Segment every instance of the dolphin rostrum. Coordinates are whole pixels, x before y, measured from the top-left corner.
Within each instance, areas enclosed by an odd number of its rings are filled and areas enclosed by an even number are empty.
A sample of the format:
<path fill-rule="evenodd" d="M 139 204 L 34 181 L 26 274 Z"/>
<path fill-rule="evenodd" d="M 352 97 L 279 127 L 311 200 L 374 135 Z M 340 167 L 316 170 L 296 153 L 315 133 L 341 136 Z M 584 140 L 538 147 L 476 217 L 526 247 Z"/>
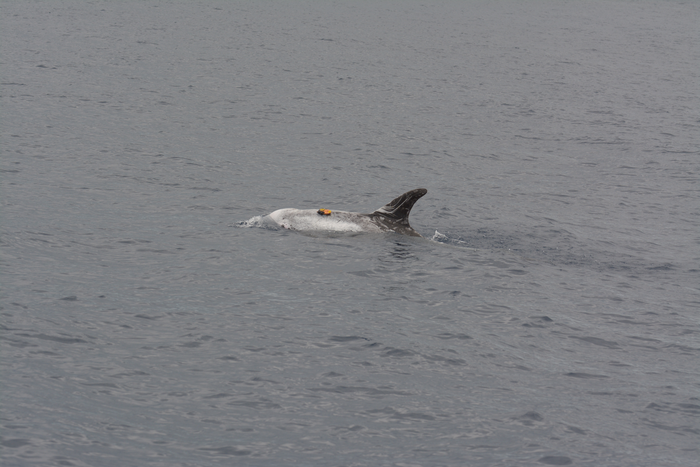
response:
<path fill-rule="evenodd" d="M 268 217 L 283 228 L 294 230 L 303 231 L 367 232 L 393 232 L 405 235 L 421 237 L 409 224 L 409 214 L 415 202 L 427 193 L 427 189 L 419 188 L 407 192 L 396 198 L 384 206 L 369 214 L 339 211 L 333 211 L 326 209 L 309 209 L 303 210 L 291 208 L 282 209 L 272 212 Z"/>

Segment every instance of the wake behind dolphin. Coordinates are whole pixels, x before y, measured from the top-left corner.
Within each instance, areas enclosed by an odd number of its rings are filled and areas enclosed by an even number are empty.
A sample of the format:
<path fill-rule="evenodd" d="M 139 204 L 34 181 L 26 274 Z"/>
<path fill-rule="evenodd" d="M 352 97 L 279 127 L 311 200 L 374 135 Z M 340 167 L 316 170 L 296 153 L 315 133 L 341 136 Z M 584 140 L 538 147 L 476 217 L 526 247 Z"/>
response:
<path fill-rule="evenodd" d="M 389 203 L 369 214 L 340 211 L 333 211 L 326 209 L 307 209 L 303 210 L 291 208 L 281 209 L 273 212 L 267 217 L 283 228 L 300 231 L 367 232 L 393 232 L 405 235 L 421 237 L 421 235 L 410 226 L 408 218 L 411 210 L 416 201 L 426 194 L 428 190 L 420 188 L 406 192 Z"/>

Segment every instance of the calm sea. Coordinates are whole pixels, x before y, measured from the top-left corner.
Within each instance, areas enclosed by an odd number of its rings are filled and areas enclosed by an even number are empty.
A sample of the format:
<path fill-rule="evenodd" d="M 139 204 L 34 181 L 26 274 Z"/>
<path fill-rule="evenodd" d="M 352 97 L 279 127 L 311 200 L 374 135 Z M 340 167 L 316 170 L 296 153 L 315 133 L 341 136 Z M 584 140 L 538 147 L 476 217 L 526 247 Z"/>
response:
<path fill-rule="evenodd" d="M 666 0 L 500 1 L 54 1 L 0 1 L 0 232 L 2 344 L 0 450 L 3 466 L 551 466 L 696 466 L 700 460 L 700 94 L 699 2 Z M 285 207 L 371 212 L 405 191 L 420 187 L 429 189 L 411 213 L 411 224 L 424 238 L 384 234 L 308 234 L 261 226 L 258 217 Z"/>

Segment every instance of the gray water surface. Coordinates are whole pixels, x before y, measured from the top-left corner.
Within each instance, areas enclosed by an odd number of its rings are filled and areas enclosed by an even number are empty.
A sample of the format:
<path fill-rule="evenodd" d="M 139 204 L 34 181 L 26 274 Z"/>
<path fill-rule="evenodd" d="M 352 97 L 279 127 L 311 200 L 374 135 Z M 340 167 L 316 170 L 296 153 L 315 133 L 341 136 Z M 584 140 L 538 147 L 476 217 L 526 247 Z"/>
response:
<path fill-rule="evenodd" d="M 226 465 L 275 466 L 696 466 L 700 457 L 700 169 L 699 4 L 679 1 L 375 1 L 371 2 L 265 1 L 122 2 L 57 0 L 44 2 L 1 1 L 0 48 L 2 331 L 2 466 L 203 466 Z M 371 212 L 405 191 L 420 187 L 429 189 L 412 211 L 411 224 L 424 238 L 384 234 L 300 233 L 259 224 L 260 216 L 285 207 Z"/>

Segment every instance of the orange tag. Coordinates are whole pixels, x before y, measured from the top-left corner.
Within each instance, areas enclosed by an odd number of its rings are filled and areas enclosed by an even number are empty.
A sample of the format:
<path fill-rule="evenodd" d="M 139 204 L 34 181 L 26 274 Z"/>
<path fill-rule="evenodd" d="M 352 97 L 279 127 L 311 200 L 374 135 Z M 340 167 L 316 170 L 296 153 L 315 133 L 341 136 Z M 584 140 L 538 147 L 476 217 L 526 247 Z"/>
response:
<path fill-rule="evenodd" d="M 320 209 L 316 212 L 318 212 L 318 214 L 327 216 L 331 215 L 331 210 L 325 209 Z"/>

